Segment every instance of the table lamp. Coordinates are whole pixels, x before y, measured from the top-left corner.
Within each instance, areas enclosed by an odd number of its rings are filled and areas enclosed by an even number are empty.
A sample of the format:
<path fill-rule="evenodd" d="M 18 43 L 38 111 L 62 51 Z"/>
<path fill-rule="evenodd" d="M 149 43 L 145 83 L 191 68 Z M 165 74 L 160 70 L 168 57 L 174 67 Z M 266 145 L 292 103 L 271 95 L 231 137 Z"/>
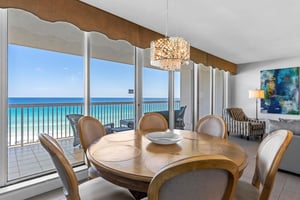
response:
<path fill-rule="evenodd" d="M 263 99 L 264 97 L 264 90 L 256 89 L 254 90 L 249 90 L 249 98 L 255 98 L 256 100 L 256 120 L 258 120 L 258 99 Z"/>

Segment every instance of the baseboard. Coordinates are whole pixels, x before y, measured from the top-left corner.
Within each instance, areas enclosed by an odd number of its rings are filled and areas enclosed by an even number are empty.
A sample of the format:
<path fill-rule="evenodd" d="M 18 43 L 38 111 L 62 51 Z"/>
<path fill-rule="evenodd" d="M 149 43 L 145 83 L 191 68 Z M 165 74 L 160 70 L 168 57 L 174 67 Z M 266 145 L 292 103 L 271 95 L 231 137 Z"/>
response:
<path fill-rule="evenodd" d="M 7 187 L 0 188 L 0 199 L 3 200 L 23 200 L 27 198 L 33 197 L 59 188 L 62 187 L 62 183 L 57 173 L 49 175 L 48 175 L 27 181 L 7 186 Z M 87 179 L 87 167 L 85 166 L 80 166 L 75 168 L 74 168 L 78 181 L 82 180 Z"/>
<path fill-rule="evenodd" d="M 278 171 L 279 171 L 290 174 L 296 176 L 300 176 L 300 174 L 295 172 L 292 172 L 287 170 L 281 169 L 279 167 Z"/>

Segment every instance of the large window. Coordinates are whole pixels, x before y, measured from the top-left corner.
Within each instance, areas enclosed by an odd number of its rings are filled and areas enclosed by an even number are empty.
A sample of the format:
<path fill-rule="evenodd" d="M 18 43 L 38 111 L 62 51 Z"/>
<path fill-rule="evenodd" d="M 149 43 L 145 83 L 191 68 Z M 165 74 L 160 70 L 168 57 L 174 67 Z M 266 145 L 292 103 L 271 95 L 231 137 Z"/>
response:
<path fill-rule="evenodd" d="M 89 114 L 98 119 L 104 124 L 110 124 L 113 128 L 121 127 L 120 120 L 124 119 L 128 120 L 129 119 L 133 121 L 134 117 L 134 47 L 125 41 L 114 41 L 99 33 L 91 33 L 90 36 L 91 53 L 90 72 L 91 109 Z"/>
<path fill-rule="evenodd" d="M 174 109 L 178 110 L 180 106 L 188 105 L 189 116 L 185 122 L 191 130 L 193 126 L 192 117 L 194 96 L 193 89 L 198 88 L 199 116 L 210 114 L 214 105 L 218 114 L 224 99 L 221 94 L 224 89 L 222 85 L 224 77 L 219 71 L 213 75 L 211 67 L 200 66 L 197 83 L 192 84 L 192 66 L 184 72 L 170 72 L 151 67 L 149 59 L 150 55 L 149 49 L 139 49 L 124 41 L 114 41 L 99 33 L 91 32 L 92 33 L 83 32 L 73 25 L 65 22 L 47 22 L 25 11 L 14 9 L 8 9 L 8 45 L 2 46 L 0 50 L 8 52 L 8 67 L 7 81 L 8 95 L 3 95 L 8 102 L 5 108 L 7 124 L 1 125 L 0 130 L 7 130 L 7 145 L 0 145 L 1 149 L 7 151 L 7 160 L 1 158 L 5 163 L 0 164 L 2 172 L 1 184 L 8 184 L 54 172 L 54 167 L 49 156 L 38 142 L 38 133 L 47 132 L 61 143 L 68 159 L 75 166 L 84 164 L 84 157 L 82 149 L 74 142 L 75 134 L 67 118 L 68 114 L 88 114 L 100 120 L 103 124 L 118 128 L 124 127 L 120 120 L 136 121 L 137 111 L 139 116 L 146 112 L 157 111 L 168 111 L 172 99 L 168 98 L 174 94 Z M 215 97 L 217 106 L 212 103 L 213 90 L 216 92 Z M 4 172 L 8 175 L 6 180 L 2 179 Z M 170 90 L 173 83 L 175 90 Z"/>
<path fill-rule="evenodd" d="M 79 113 L 83 113 L 83 64 L 82 49 L 83 32 L 72 25 L 67 23 L 51 23 L 43 21 L 31 14 L 23 11 L 13 9 L 9 9 L 8 14 L 8 131 L 7 135 L 8 141 L 8 181 L 16 181 L 39 175 L 54 170 L 54 166 L 45 150 L 38 144 L 38 133 L 45 132 L 59 140 L 71 164 L 76 165 L 83 164 L 83 153 L 79 146 L 73 144 L 74 134 L 66 117 L 68 114 Z"/>
<path fill-rule="evenodd" d="M 174 107 L 173 109 L 178 110 L 180 106 L 180 72 L 174 72 L 174 78 L 173 83 L 170 82 L 170 72 L 153 67 L 151 67 L 150 62 L 150 53 L 148 48 L 144 53 L 143 75 L 143 79 L 142 83 L 143 87 L 142 89 L 143 97 L 143 113 L 155 111 L 169 111 L 169 102 L 173 100 L 173 99 L 169 99 L 170 89 L 171 89 L 171 84 L 175 84 L 174 85 Z"/>
<path fill-rule="evenodd" d="M 143 69 L 143 97 L 144 103 L 149 105 L 150 107 L 149 107 L 145 105 L 143 108 L 145 113 L 146 112 L 152 111 L 156 110 L 158 111 L 161 110 L 167 110 L 168 108 L 168 73 L 169 72 L 153 68 L 145 67 Z M 161 103 L 162 104 L 157 104 L 156 108 L 151 107 L 153 103 L 145 103 L 148 102 L 160 101 Z"/>

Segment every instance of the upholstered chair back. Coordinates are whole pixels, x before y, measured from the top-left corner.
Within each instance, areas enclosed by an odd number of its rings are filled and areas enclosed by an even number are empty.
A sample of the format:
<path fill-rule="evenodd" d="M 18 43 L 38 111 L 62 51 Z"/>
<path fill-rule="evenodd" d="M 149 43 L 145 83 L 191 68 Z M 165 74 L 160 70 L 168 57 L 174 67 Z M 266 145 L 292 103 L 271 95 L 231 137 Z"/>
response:
<path fill-rule="evenodd" d="M 43 134 L 39 134 L 39 139 L 41 143 L 41 144 L 49 154 L 53 162 L 62 181 L 63 182 L 64 194 L 67 198 L 67 199 L 78 200 L 80 199 L 79 194 L 78 186 L 78 182 L 75 174 L 72 168 L 72 167 L 66 158 L 63 152 L 63 150 L 57 141 L 49 135 L 42 133 Z"/>
<path fill-rule="evenodd" d="M 234 120 L 241 121 L 246 121 L 250 120 L 248 118 L 241 108 L 229 108 L 228 111 L 230 115 Z"/>
<path fill-rule="evenodd" d="M 101 176 L 88 181 L 84 182 L 79 185 L 75 174 L 71 165 L 65 156 L 63 151 L 61 147 L 57 141 L 49 135 L 43 133 L 39 135 L 39 139 L 42 145 L 46 150 L 49 154 L 52 160 L 63 183 L 63 188 L 64 194 L 67 200 L 127 200 L 125 199 L 131 200 L 135 199 L 132 195 L 127 188 L 120 187 L 105 180 Z"/>
<path fill-rule="evenodd" d="M 220 155 L 202 155 L 181 160 L 168 165 L 160 170 L 154 177 L 151 182 L 148 191 L 148 200 L 162 200 L 166 199 L 179 200 L 186 199 L 191 200 L 208 199 L 212 200 L 219 199 L 232 199 L 238 177 L 238 166 L 229 159 Z"/>
<path fill-rule="evenodd" d="M 203 133 L 218 137 L 225 138 L 226 140 L 227 136 L 227 127 L 225 122 L 223 118 L 219 116 L 215 115 L 207 115 L 198 120 L 198 121 L 195 127 L 195 131 L 201 133 Z"/>
<path fill-rule="evenodd" d="M 96 141 L 106 134 L 106 132 L 105 128 L 100 121 L 90 116 L 84 116 L 79 119 L 78 124 L 78 130 L 80 139 L 85 155 L 85 162 L 87 163 L 88 169 L 88 175 L 90 179 L 100 176 L 100 172 L 93 166 L 92 167 L 86 155 L 86 152 L 89 146 Z"/>
<path fill-rule="evenodd" d="M 78 127 L 80 140 L 84 151 L 86 153 L 87 148 L 94 142 L 103 136 L 106 135 L 106 132 L 104 127 L 100 121 L 90 116 L 85 116 L 81 118 L 80 118 L 78 122 Z"/>
<path fill-rule="evenodd" d="M 259 189 L 260 184 L 262 186 L 261 197 L 260 199 L 268 199 L 269 196 L 274 183 L 275 176 L 278 170 L 279 165 L 286 150 L 292 138 L 293 133 L 287 130 L 277 130 L 267 135 L 264 139 L 259 146 L 256 159 L 256 169 L 255 174 L 251 183 Z"/>
<path fill-rule="evenodd" d="M 166 131 L 168 128 L 168 123 L 166 119 L 161 114 L 153 112 L 151 112 L 143 115 L 139 121 L 139 130 L 140 130 L 146 133 L 146 132 L 159 131 Z"/>

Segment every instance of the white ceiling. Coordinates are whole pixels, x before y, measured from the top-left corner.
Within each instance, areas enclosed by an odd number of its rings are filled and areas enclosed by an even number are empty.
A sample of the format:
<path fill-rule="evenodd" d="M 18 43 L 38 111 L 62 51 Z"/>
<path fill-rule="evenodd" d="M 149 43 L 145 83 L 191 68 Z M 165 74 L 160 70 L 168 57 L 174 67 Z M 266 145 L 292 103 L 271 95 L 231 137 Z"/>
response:
<path fill-rule="evenodd" d="M 169 0 L 167 9 L 167 0 L 82 0 L 89 4 L 162 34 L 166 34 L 168 26 L 168 36 L 179 36 L 184 38 L 190 42 L 192 46 L 237 64 L 300 56 L 300 1 L 294 0 L 253 0 L 249 1 L 235 0 Z"/>

